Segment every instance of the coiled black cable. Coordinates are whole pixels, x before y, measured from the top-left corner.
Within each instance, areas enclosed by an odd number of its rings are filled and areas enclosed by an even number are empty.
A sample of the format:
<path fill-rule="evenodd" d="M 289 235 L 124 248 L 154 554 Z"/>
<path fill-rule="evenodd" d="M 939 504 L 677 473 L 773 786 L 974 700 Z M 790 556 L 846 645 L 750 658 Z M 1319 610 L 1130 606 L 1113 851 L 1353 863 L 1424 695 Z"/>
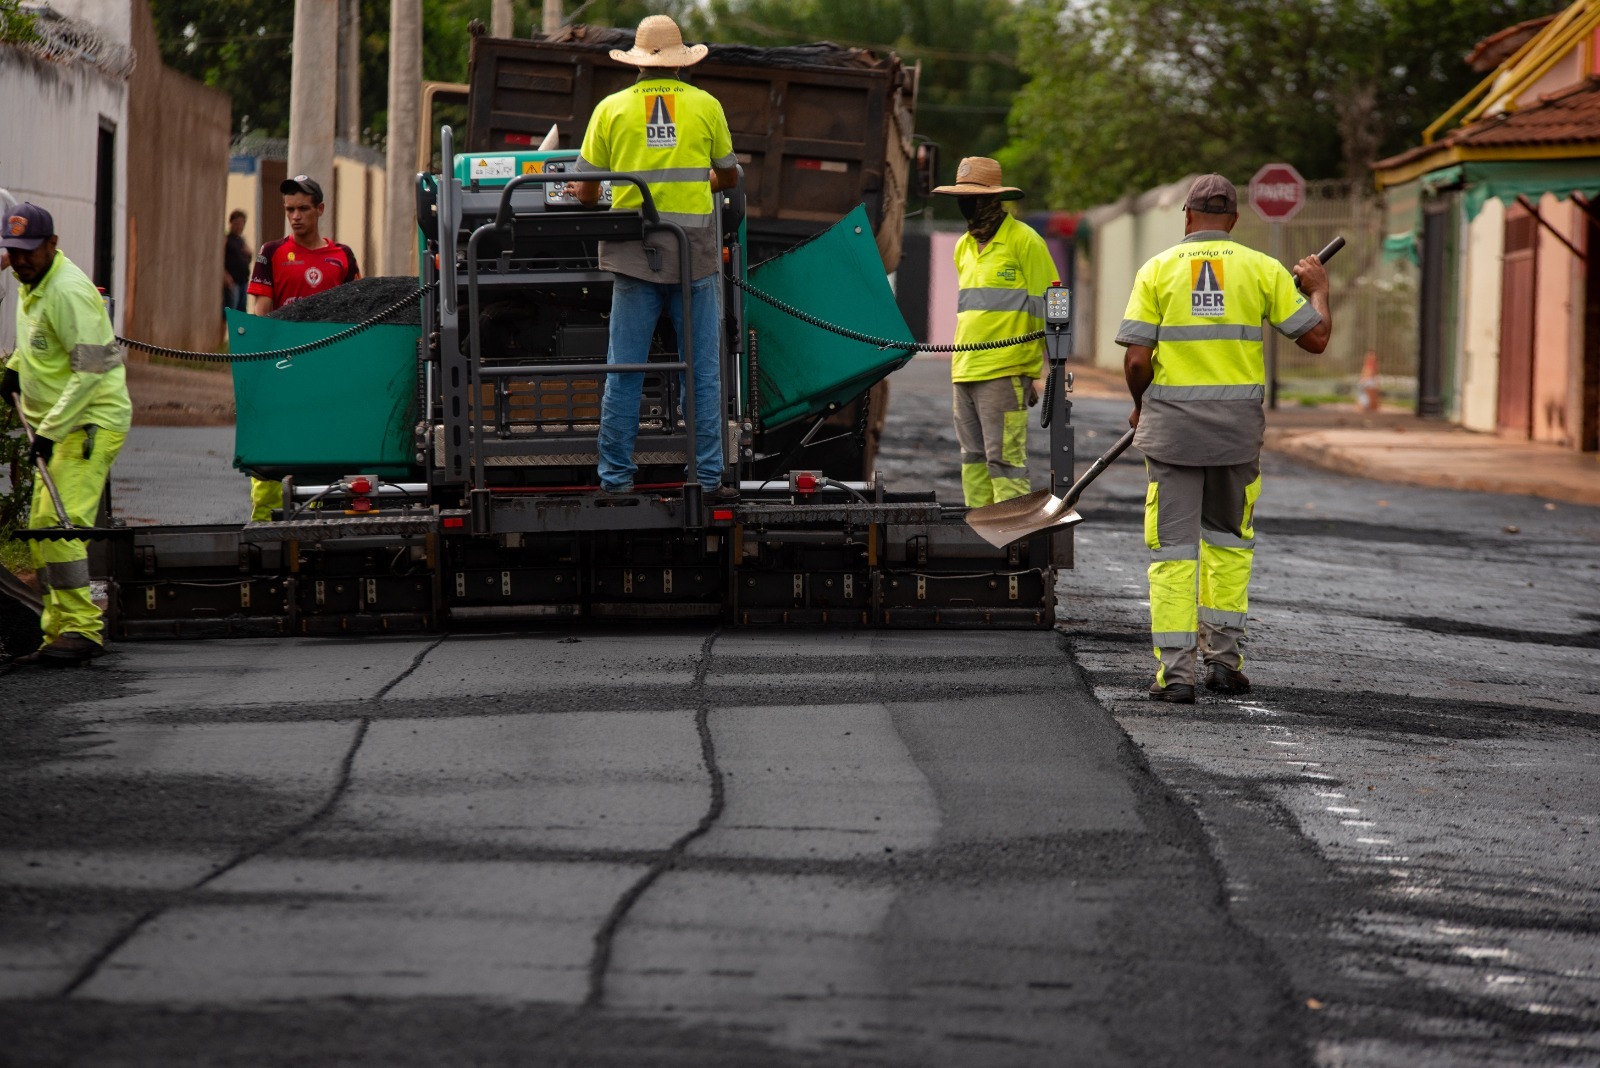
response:
<path fill-rule="evenodd" d="M 884 349 L 894 349 L 911 352 L 948 353 L 981 351 L 1007 347 L 1043 339 L 1046 333 L 1042 330 L 1007 339 L 959 344 L 937 345 L 918 342 L 879 338 L 830 323 L 755 288 L 742 279 L 731 276 L 725 276 L 738 288 L 792 317 L 843 337 Z"/>
<path fill-rule="evenodd" d="M 392 315 L 420 301 L 423 295 L 438 283 L 431 283 L 427 286 L 422 286 L 399 302 L 372 315 L 347 329 L 323 339 L 288 348 L 248 353 L 219 353 L 199 352 L 160 346 L 116 336 L 116 341 L 123 346 L 167 358 L 216 363 L 229 363 L 271 359 L 288 359 L 334 345 L 384 323 Z"/>

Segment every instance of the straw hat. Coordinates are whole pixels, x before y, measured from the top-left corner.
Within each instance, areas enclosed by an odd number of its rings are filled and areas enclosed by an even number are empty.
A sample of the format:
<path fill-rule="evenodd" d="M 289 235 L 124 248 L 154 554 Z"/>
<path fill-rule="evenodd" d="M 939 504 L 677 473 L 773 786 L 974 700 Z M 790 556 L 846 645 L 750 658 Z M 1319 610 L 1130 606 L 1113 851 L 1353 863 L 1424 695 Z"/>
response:
<path fill-rule="evenodd" d="M 679 26 L 670 17 L 663 15 L 651 15 L 642 20 L 637 30 L 634 47 L 626 51 L 615 49 L 609 52 L 611 59 L 639 67 L 681 68 L 692 65 L 704 59 L 708 53 L 708 47 L 703 44 L 685 47 Z"/>
<path fill-rule="evenodd" d="M 1002 185 L 1001 166 L 996 160 L 985 157 L 968 157 L 962 159 L 957 169 L 956 184 L 936 187 L 933 193 L 959 196 L 980 195 L 999 195 L 1002 200 L 1012 200 L 1020 198 L 1024 195 L 1020 189 Z"/>

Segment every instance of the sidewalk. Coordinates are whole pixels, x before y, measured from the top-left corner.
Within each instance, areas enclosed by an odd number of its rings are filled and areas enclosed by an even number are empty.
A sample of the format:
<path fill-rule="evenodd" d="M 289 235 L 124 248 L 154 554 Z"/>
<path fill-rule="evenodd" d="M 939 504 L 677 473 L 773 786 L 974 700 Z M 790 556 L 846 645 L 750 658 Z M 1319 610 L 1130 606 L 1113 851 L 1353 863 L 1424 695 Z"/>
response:
<path fill-rule="evenodd" d="M 1600 506 L 1600 454 L 1578 452 L 1546 444 L 1505 439 L 1432 420 L 1424 420 L 1399 409 L 1366 414 L 1352 406 L 1284 407 L 1267 413 L 1266 448 L 1301 462 L 1348 475 L 1390 482 L 1503 494 L 1527 495 L 1570 503 Z M 1127 397 L 1121 375 L 1107 369 L 1073 366 L 1076 395 Z"/>

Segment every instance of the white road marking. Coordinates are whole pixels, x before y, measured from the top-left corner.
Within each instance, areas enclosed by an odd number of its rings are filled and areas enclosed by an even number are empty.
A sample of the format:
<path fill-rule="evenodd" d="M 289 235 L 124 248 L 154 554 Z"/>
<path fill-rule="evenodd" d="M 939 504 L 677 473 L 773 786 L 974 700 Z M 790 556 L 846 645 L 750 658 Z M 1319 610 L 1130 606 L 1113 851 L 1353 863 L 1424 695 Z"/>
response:
<path fill-rule="evenodd" d="M 1357 837 L 1356 842 L 1364 844 L 1368 844 L 1387 845 L 1392 844 L 1392 839 L 1373 837 Z"/>
<path fill-rule="evenodd" d="M 1358 814 L 1361 809 L 1353 807 L 1326 806 L 1325 811 L 1338 814 Z"/>
<path fill-rule="evenodd" d="M 1342 826 L 1363 827 L 1371 827 L 1375 825 L 1373 821 L 1361 820 L 1347 820 L 1340 820 Z"/>
<path fill-rule="evenodd" d="M 1475 960 L 1509 960 L 1512 954 L 1508 949 L 1460 946 L 1455 949 L 1456 954 Z"/>
<path fill-rule="evenodd" d="M 1527 978 L 1523 976 L 1497 974 L 1486 976 L 1485 982 L 1490 985 L 1521 985 L 1527 983 Z"/>
<path fill-rule="evenodd" d="M 1337 791 L 1314 791 L 1314 796 L 1331 799 L 1342 799 L 1346 797 L 1345 793 Z"/>

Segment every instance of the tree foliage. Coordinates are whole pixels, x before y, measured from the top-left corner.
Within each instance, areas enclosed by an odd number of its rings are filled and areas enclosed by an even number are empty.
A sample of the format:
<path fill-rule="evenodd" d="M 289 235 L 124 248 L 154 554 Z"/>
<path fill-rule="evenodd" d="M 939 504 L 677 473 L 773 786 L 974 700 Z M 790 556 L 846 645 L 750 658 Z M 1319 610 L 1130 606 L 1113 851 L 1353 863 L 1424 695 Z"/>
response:
<path fill-rule="evenodd" d="M 1270 159 L 1290 161 L 1309 178 L 1363 177 L 1369 162 L 1418 142 L 1422 129 L 1479 80 L 1463 59 L 1477 41 L 1516 22 L 1562 9 L 1561 0 L 1027 0 L 1021 14 L 1021 64 L 1029 79 L 1012 112 L 1013 139 L 1004 158 L 1020 177 L 1049 190 L 1053 206 L 1084 207 L 1197 172 L 1214 170 L 1242 178 Z"/>

